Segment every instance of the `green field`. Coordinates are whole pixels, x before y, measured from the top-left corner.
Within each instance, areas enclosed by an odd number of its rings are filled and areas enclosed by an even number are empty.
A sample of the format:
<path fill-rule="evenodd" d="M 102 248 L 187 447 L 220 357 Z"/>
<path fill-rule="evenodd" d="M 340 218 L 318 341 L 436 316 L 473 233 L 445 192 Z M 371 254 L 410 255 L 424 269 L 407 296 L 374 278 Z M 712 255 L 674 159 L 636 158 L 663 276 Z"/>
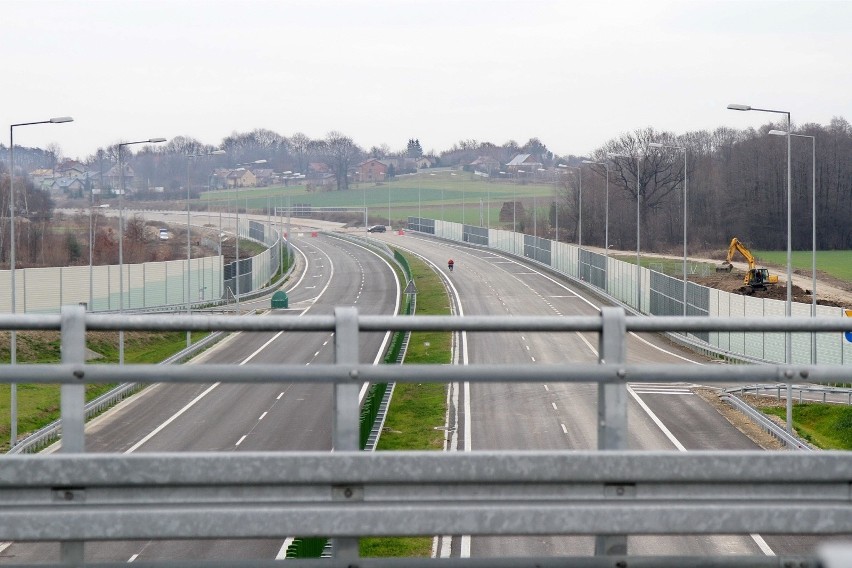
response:
<path fill-rule="evenodd" d="M 852 407 L 845 405 L 837 405 L 809 403 L 805 404 L 794 404 L 793 409 L 793 426 L 800 436 L 819 447 L 823 449 L 844 450 L 852 450 Z M 782 406 L 761 408 L 765 413 L 772 414 L 781 418 L 786 418 L 786 408 Z"/>
<path fill-rule="evenodd" d="M 352 183 L 348 191 L 339 191 L 333 186 L 320 190 L 309 191 L 306 185 L 275 186 L 263 188 L 244 188 L 206 192 L 202 193 L 196 205 L 214 211 L 232 209 L 237 198 L 241 209 L 257 210 L 277 206 L 309 204 L 315 207 L 362 207 L 366 204 L 369 216 L 368 224 L 385 223 L 389 216 L 395 227 L 412 215 L 457 222 L 498 226 L 499 212 L 503 202 L 515 200 L 523 202 L 528 211 L 535 204 L 543 215 L 549 202 L 554 198 L 555 186 L 551 184 L 521 184 L 502 181 L 487 181 L 468 172 L 451 172 L 443 170 L 401 176 L 387 182 L 377 183 Z"/>
<path fill-rule="evenodd" d="M 816 251 L 816 262 L 817 270 L 843 280 L 852 281 L 852 251 Z M 787 261 L 787 251 L 752 251 L 758 261 L 780 267 L 786 267 Z M 812 266 L 812 256 L 811 251 L 793 251 L 791 256 L 793 270 L 801 270 L 809 274 Z"/>

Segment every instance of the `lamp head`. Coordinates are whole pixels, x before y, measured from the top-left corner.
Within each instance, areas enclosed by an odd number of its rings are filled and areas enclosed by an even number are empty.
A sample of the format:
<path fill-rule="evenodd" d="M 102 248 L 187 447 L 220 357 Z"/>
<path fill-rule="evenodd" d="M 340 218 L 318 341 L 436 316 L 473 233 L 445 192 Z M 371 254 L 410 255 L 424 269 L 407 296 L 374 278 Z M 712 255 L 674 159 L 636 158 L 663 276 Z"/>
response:
<path fill-rule="evenodd" d="M 787 136 L 787 132 L 786 131 L 778 130 L 773 129 L 768 132 L 769 135 L 786 136 Z"/>
<path fill-rule="evenodd" d="M 48 121 L 51 123 L 60 123 L 73 122 L 73 118 L 71 117 L 65 116 L 67 117 L 60 117 L 52 118 Z"/>
<path fill-rule="evenodd" d="M 655 148 L 662 148 L 666 146 L 662 144 L 654 142 L 650 142 L 649 144 L 648 142 L 648 147 Z"/>
<path fill-rule="evenodd" d="M 147 141 L 149 143 L 159 143 L 164 142 L 167 140 L 164 138 L 152 138 Z"/>
<path fill-rule="evenodd" d="M 748 111 L 752 109 L 752 107 L 748 105 L 745 105 L 732 103 L 728 105 L 727 104 L 727 109 L 732 110 L 744 111 Z"/>
<path fill-rule="evenodd" d="M 227 153 L 225 150 L 220 150 L 215 150 L 209 153 L 209 155 L 223 155 Z"/>

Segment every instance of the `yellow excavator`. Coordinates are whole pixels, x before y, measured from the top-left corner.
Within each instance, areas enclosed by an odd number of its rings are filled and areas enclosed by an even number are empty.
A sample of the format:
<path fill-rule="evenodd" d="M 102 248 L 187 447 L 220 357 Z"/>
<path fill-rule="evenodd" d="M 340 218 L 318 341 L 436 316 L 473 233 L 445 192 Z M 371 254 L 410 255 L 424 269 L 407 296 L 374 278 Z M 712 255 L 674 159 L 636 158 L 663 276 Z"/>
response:
<path fill-rule="evenodd" d="M 750 295 L 756 290 L 765 290 L 767 286 L 777 284 L 778 280 L 778 275 L 770 275 L 766 268 L 758 268 L 754 257 L 748 249 L 735 236 L 730 243 L 726 259 L 720 266 L 716 267 L 716 272 L 729 272 L 733 269 L 732 260 L 734 255 L 738 252 L 745 258 L 748 263 L 749 269 L 745 274 L 743 280 L 743 286 L 739 289 L 742 293 Z"/>

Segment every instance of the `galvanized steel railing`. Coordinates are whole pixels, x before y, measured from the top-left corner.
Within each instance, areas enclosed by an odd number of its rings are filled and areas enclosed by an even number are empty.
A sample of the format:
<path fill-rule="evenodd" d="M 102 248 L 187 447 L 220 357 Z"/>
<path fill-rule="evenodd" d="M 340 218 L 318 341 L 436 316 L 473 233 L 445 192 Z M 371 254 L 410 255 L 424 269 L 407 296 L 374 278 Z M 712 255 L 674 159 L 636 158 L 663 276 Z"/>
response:
<path fill-rule="evenodd" d="M 357 536 L 454 534 L 471 535 L 595 535 L 601 566 L 627 554 L 627 534 L 852 534 L 852 508 L 849 491 L 852 454 L 844 452 L 644 452 L 627 450 L 627 383 L 662 382 L 848 381 L 849 366 L 777 365 L 700 366 L 681 364 L 626 364 L 627 332 L 698 331 L 844 331 L 844 320 L 800 318 L 728 319 L 700 317 L 628 318 L 620 308 L 604 308 L 598 317 L 551 317 L 359 316 L 355 308 L 338 308 L 332 316 L 242 318 L 197 315 L 141 316 L 92 315 L 73 305 L 58 315 L 0 315 L 0 329 L 62 329 L 61 364 L 0 366 L 0 382 L 61 383 L 63 435 L 61 454 L 3 456 L 0 478 L 0 540 L 61 541 L 64 561 L 80 558 L 86 540 L 216 538 L 275 538 L 293 535 L 336 537 L 334 565 L 379 566 L 378 561 L 359 558 L 353 539 Z M 301 382 L 334 384 L 333 452 L 87 454 L 84 439 L 84 383 L 117 382 L 206 383 L 211 375 L 238 383 Z M 407 452 L 359 452 L 358 395 L 362 382 L 401 382 L 598 382 L 598 449 L 607 451 Z M 86 330 L 334 331 L 336 360 L 333 364 L 188 365 L 90 365 L 83 360 Z M 599 363 L 443 366 L 415 365 L 370 365 L 358 361 L 359 333 L 385 330 L 495 332 L 503 331 L 588 332 L 599 334 Z M 435 562 L 473 565 L 471 559 Z M 737 565 L 720 555 L 717 565 Z M 771 565 L 753 558 L 749 565 Z M 507 566 L 509 558 L 489 563 Z M 651 563 L 671 566 L 665 558 Z M 230 566 L 258 564 L 236 561 Z M 625 557 L 628 566 L 639 560 Z"/>

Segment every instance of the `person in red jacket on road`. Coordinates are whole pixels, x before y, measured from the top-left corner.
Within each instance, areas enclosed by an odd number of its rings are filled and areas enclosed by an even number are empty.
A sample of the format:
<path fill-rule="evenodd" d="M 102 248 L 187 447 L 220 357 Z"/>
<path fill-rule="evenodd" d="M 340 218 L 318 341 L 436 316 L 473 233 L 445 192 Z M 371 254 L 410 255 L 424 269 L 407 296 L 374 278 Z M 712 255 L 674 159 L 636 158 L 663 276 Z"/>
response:
<path fill-rule="evenodd" d="M 448 262 L 448 270 L 452 272 L 454 267 L 454 261 L 453 259 L 449 259 Z"/>

